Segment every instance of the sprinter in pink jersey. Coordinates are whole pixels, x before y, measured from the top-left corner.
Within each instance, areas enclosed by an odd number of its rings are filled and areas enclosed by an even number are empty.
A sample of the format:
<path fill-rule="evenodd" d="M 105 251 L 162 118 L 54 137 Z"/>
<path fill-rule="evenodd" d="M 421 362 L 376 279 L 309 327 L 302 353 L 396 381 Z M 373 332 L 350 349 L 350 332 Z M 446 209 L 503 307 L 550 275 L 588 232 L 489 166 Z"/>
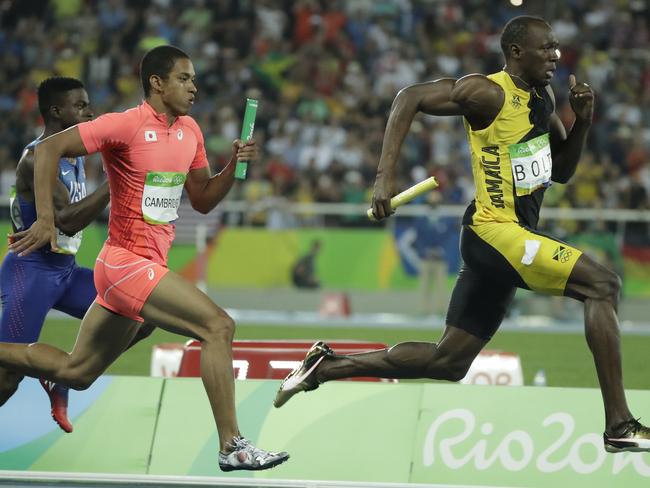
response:
<path fill-rule="evenodd" d="M 220 440 L 218 463 L 223 471 L 268 469 L 288 460 L 288 454 L 265 451 L 254 446 L 240 434 L 236 417 L 232 358 L 233 320 L 197 288 L 167 268 L 167 254 L 174 237 L 174 226 L 183 188 L 196 211 L 207 213 L 223 199 L 233 184 L 235 160 L 255 160 L 258 151 L 254 142 L 234 141 L 231 161 L 222 172 L 211 177 L 200 128 L 188 114 L 196 94 L 194 67 L 187 54 L 171 45 L 151 49 L 143 58 L 140 72 L 146 100 L 141 105 L 122 113 L 106 114 L 93 121 L 80 124 L 44 140 L 35 150 L 35 194 L 38 220 L 26 231 L 15 234 L 17 240 L 10 248 L 22 256 L 49 243 L 56 248 L 56 234 L 53 217 L 52 194 L 59 158 L 102 152 L 109 181 L 111 203 L 108 238 L 96 261 L 94 277 L 98 295 L 82 322 L 75 346 L 70 354 L 45 344 L 0 344 L 0 365 L 25 375 L 44 378 L 77 389 L 85 389 L 124 351 L 144 321 L 202 342 L 201 375 L 212 409 Z"/>

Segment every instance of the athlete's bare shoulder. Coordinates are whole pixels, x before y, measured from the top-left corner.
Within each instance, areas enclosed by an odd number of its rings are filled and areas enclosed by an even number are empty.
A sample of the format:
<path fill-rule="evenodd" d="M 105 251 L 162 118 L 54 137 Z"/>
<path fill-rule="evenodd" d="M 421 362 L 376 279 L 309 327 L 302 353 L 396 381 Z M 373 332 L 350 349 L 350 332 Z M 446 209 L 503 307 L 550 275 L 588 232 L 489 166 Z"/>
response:
<path fill-rule="evenodd" d="M 456 82 L 457 85 L 467 85 L 477 88 L 475 89 L 492 87 L 496 88 L 500 88 L 500 85 L 499 85 L 487 76 L 481 73 L 471 73 L 463 76 L 457 79 Z"/>
<path fill-rule="evenodd" d="M 18 179 L 23 173 L 27 172 L 32 176 L 35 162 L 34 150 L 33 146 L 28 148 L 25 148 L 18 162 L 16 169 Z"/>
<path fill-rule="evenodd" d="M 33 196 L 33 188 L 34 168 L 35 160 L 33 146 L 24 150 L 18 162 L 16 169 L 16 191 L 24 198 L 32 200 Z"/>
<path fill-rule="evenodd" d="M 505 98 L 505 94 L 502 88 L 498 84 L 491 80 L 487 76 L 480 74 L 469 74 L 457 80 L 452 91 L 452 100 L 462 107 L 466 118 L 470 123 L 474 129 L 478 129 L 489 126 L 502 108 Z"/>
<path fill-rule="evenodd" d="M 34 162 L 34 146 L 30 147 L 28 147 L 24 149 L 18 162 L 18 168 L 22 165 L 29 165 L 33 166 Z"/>

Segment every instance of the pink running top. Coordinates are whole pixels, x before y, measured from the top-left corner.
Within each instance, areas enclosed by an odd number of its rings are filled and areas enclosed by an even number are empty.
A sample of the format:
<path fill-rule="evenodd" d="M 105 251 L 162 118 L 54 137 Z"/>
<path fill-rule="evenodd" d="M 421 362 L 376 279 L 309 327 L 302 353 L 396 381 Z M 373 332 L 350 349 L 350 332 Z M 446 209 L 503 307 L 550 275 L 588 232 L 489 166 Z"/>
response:
<path fill-rule="evenodd" d="M 121 113 L 109 113 L 77 126 L 83 143 L 88 153 L 101 152 L 110 187 L 109 245 L 122 247 L 136 254 L 166 266 L 168 252 L 175 235 L 173 221 L 178 218 L 177 213 L 186 176 L 189 171 L 209 166 L 199 125 L 189 116 L 179 116 L 169 128 L 166 115 L 157 113 L 146 101 L 138 106 Z"/>

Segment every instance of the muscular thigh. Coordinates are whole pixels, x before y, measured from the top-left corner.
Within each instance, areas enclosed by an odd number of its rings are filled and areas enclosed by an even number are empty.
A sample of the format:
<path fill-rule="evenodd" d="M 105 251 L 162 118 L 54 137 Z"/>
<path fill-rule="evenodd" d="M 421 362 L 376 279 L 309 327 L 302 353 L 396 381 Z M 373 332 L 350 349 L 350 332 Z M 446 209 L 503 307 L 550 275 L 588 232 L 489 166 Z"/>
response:
<path fill-rule="evenodd" d="M 149 297 L 140 312 L 146 322 L 153 323 L 164 329 L 201 340 L 206 332 L 206 327 L 214 320 L 227 318 L 227 314 L 206 295 L 189 282 L 176 273 L 169 271 L 160 281 Z"/>
<path fill-rule="evenodd" d="M 473 235 L 473 240 L 478 242 L 473 249 L 483 248 L 483 252 L 463 258 L 474 268 L 489 273 L 495 273 L 497 267 L 506 270 L 503 274 L 514 286 L 526 288 L 546 294 L 562 296 L 564 294 L 567 282 L 575 265 L 582 253 L 577 249 L 557 239 L 510 222 L 511 223 L 493 223 L 466 227 L 463 232 Z M 480 256 L 489 254 L 484 249 L 491 249 L 492 258 L 480 260 Z"/>
<path fill-rule="evenodd" d="M 446 325 L 458 328 L 484 341 L 489 341 L 499 327 L 514 297 L 516 289 L 514 286 L 504 283 L 477 272 L 464 263 L 461 268 L 453 291 L 448 309 L 446 320 Z"/>
<path fill-rule="evenodd" d="M 97 296 L 93 276 L 93 270 L 75 265 L 65 282 L 63 286 L 63 291 L 58 301 L 54 304 L 53 308 L 77 318 L 83 318 L 85 314 Z"/>
<path fill-rule="evenodd" d="M 117 314 L 103 307 L 97 303 L 93 303 L 82 321 L 76 342 L 70 355 L 69 368 L 83 374 L 100 375 L 128 347 L 141 325 L 138 321 Z"/>
<path fill-rule="evenodd" d="M 485 341 L 489 340 L 499 327 L 512 301 L 517 287 L 524 287 L 525 283 L 510 264 L 499 252 L 484 241 L 468 226 L 464 226 L 461 231 L 460 245 L 463 262 L 452 295 L 447 316 L 447 325 L 459 328 Z"/>
<path fill-rule="evenodd" d="M 19 258 L 13 253 L 7 253 L 0 270 L 0 280 L 2 307 L 2 317 L 0 323 L 0 342 L 7 342 L 30 343 L 38 340 L 47 313 L 60 296 L 59 284 L 62 278 L 60 269 L 50 269 L 38 260 Z"/>

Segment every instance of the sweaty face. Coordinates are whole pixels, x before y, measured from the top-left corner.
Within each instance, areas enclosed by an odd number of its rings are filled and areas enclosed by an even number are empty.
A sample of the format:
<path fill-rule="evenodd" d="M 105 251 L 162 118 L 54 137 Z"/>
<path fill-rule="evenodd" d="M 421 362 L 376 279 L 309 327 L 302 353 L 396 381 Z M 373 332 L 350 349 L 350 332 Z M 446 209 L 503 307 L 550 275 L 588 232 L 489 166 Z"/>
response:
<path fill-rule="evenodd" d="M 59 115 L 64 129 L 85 121 L 91 120 L 94 115 L 90 107 L 89 98 L 86 90 L 82 88 L 78 88 L 69 91 L 63 94 L 61 103 L 57 105 L 59 111 Z"/>
<path fill-rule="evenodd" d="M 526 79 L 531 81 L 532 85 L 537 86 L 545 86 L 549 84 L 554 74 L 560 56 L 559 43 L 555 34 L 548 25 L 541 23 L 536 23 L 529 26 L 526 42 L 521 46 L 522 50 L 519 62 L 521 68 Z"/>
<path fill-rule="evenodd" d="M 195 73 L 192 62 L 188 59 L 180 58 L 175 63 L 167 78 L 163 81 L 161 94 L 163 101 L 173 114 L 177 116 L 189 113 L 195 97 L 197 90 L 194 83 L 195 77 Z"/>

